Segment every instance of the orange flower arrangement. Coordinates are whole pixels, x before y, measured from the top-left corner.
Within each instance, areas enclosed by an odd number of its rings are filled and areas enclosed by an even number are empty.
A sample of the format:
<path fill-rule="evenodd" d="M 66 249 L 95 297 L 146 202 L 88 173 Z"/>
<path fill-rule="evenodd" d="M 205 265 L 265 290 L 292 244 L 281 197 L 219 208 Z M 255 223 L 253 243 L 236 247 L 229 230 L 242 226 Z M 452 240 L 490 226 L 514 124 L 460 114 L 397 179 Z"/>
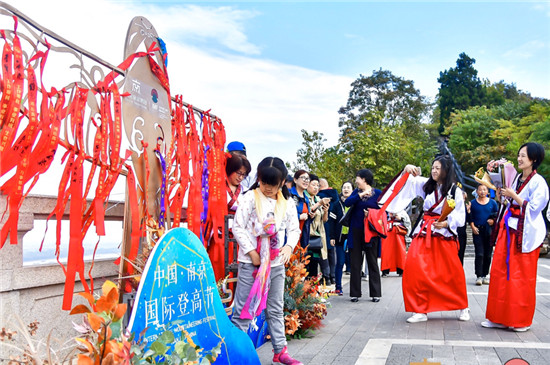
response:
<path fill-rule="evenodd" d="M 300 338 L 307 334 L 309 331 L 317 329 L 322 326 L 322 321 L 327 313 L 326 297 L 321 292 L 319 286 L 319 277 L 315 278 L 307 278 L 308 273 L 306 267 L 309 262 L 309 257 L 305 248 L 297 246 L 286 267 L 285 292 L 284 297 L 285 309 L 285 333 L 289 336 Z"/>

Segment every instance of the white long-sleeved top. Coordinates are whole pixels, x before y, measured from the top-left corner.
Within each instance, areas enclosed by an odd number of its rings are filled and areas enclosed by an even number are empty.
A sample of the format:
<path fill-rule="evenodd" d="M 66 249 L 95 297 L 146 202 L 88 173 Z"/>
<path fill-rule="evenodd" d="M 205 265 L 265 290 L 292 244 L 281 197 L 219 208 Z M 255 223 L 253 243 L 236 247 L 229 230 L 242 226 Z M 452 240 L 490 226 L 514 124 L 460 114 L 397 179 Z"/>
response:
<path fill-rule="evenodd" d="M 408 179 L 401 190 L 388 206 L 386 210 L 392 213 L 397 213 L 405 209 L 415 197 L 420 197 L 424 199 L 423 210 L 426 211 L 436 203 L 436 193 L 434 192 L 426 196 L 423 187 L 429 178 L 409 175 Z M 465 213 L 463 195 L 461 189 L 457 187 L 454 198 L 456 205 L 453 211 L 447 216 L 448 228 L 432 229 L 432 233 L 438 233 L 444 236 L 449 237 L 457 234 L 457 228 L 465 225 Z M 392 192 L 394 187 L 398 180 L 397 178 L 395 181 L 379 199 L 379 205 L 383 204 L 388 198 Z M 440 214 L 444 204 L 444 198 L 439 205 L 432 210 L 433 213 Z M 421 228 L 421 224 L 418 224 L 413 235 L 418 233 Z M 438 195 L 440 198 L 442 193 L 438 184 Z"/>
<path fill-rule="evenodd" d="M 250 191 L 241 195 L 239 205 L 234 218 L 233 233 L 239 245 L 238 262 L 252 263 L 252 261 L 247 253 L 257 248 L 257 236 L 254 232 L 261 232 L 263 228 L 264 217 L 259 218 L 255 206 L 255 198 L 254 191 Z M 286 237 L 286 245 L 290 245 L 293 249 L 298 243 L 301 233 L 297 216 L 295 202 L 291 199 L 286 200 L 286 209 L 281 221 L 276 227 L 277 233 L 277 248 L 282 248 L 285 243 L 285 235 Z M 265 216 L 270 213 L 274 214 L 276 199 L 266 198 L 262 209 Z M 278 256 L 271 262 L 271 266 L 277 266 L 282 264 L 281 258 Z"/>
<path fill-rule="evenodd" d="M 525 210 L 521 212 L 524 217 L 523 233 L 522 240 L 522 252 L 527 253 L 531 252 L 538 248 L 542 243 L 546 235 L 546 227 L 542 213 L 542 211 L 547 204 L 549 199 L 549 191 L 548 186 L 544 178 L 536 173 L 518 195 L 527 202 Z M 508 224 L 510 228 L 517 229 L 518 225 L 518 218 L 514 217 L 509 217 Z M 522 174 L 518 174 L 512 186 L 515 188 L 517 184 L 517 180 Z M 518 206 L 517 202 L 513 199 L 512 205 Z M 505 209 L 509 210 L 509 206 Z M 504 215 L 508 214 L 505 211 Z"/>

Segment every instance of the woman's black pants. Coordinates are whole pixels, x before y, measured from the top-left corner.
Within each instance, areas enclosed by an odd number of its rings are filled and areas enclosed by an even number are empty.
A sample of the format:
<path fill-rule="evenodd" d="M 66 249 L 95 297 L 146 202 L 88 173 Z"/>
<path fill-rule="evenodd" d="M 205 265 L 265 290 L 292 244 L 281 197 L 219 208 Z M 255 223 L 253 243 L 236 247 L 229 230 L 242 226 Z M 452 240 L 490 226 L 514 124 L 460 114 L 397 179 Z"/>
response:
<path fill-rule="evenodd" d="M 381 297 L 381 287 L 380 272 L 377 258 L 378 254 L 378 247 L 380 243 L 380 238 L 378 237 L 373 238 L 368 246 L 364 242 L 364 228 L 351 228 L 351 231 L 353 243 L 353 248 L 350 249 L 350 264 L 351 268 L 350 285 L 350 297 L 361 297 L 361 275 L 363 259 L 363 251 L 365 254 L 368 266 L 369 284 L 369 293 L 371 297 Z"/>
<path fill-rule="evenodd" d="M 475 260 L 474 264 L 476 277 L 485 277 L 489 274 L 489 270 L 492 258 L 493 247 L 490 244 L 490 233 L 489 229 L 485 226 L 479 226 L 479 235 L 473 235 L 473 241 L 475 249 Z"/>

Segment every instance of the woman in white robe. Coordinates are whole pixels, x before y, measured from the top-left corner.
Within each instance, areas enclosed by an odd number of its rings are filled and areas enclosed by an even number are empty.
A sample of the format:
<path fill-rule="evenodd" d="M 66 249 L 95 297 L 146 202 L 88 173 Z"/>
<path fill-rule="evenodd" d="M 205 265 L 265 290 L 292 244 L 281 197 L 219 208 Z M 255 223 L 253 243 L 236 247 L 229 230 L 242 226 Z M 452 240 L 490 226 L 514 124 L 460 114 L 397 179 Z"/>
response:
<path fill-rule="evenodd" d="M 542 145 L 530 142 L 521 146 L 518 152 L 518 168 L 523 171 L 515 179 L 511 187 L 500 189 L 498 195 L 508 198 L 502 210 L 493 235 L 497 237 L 491 272 L 491 279 L 489 289 L 486 313 L 486 320 L 481 323 L 482 327 L 495 328 L 510 328 L 515 331 L 520 332 L 529 330 L 534 316 L 536 301 L 536 284 L 539 249 L 546 235 L 546 227 L 542 213 L 549 200 L 549 193 L 548 186 L 544 178 L 535 171 L 545 157 L 544 149 Z"/>
<path fill-rule="evenodd" d="M 430 179 L 420 176 L 420 168 L 408 164 L 403 171 L 411 174 L 402 189 L 387 207 L 387 212 L 396 213 L 405 209 L 415 197 L 420 197 L 424 199 L 423 207 L 424 213 L 422 220 L 413 233 L 413 239 L 408 251 L 404 269 L 402 289 L 406 311 L 414 314 L 406 321 L 412 323 L 428 321 L 427 312 L 461 310 L 459 320 L 466 321 L 470 319 L 464 272 L 458 254 L 457 228 L 464 225 L 465 219 L 464 201 L 461 189 L 457 187 L 452 188 L 455 178 L 452 162 L 446 156 L 439 156 L 433 161 Z M 455 207 L 447 216 L 438 221 L 447 198 L 451 194 L 450 198 L 454 199 Z M 391 184 L 384 192 L 379 200 L 379 204 L 384 203 L 391 193 L 395 184 Z"/>

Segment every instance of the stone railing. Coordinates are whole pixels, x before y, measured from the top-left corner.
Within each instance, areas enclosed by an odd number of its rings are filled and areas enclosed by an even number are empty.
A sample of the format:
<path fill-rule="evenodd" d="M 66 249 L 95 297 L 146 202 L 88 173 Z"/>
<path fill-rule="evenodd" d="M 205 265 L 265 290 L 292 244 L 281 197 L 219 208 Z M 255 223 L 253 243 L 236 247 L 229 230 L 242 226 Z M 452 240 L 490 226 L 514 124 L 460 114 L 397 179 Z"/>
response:
<path fill-rule="evenodd" d="M 18 226 L 18 245 L 11 245 L 8 240 L 0 250 L 0 328 L 13 329 L 13 323 L 17 315 L 26 325 L 34 321 L 40 322 L 36 336 L 37 339 L 44 339 L 51 333 L 52 337 L 64 342 L 77 334 L 72 328 L 72 322 L 81 323 L 81 315 L 69 316 L 69 312 L 61 310 L 65 277 L 62 267 L 57 263 L 49 265 L 31 266 L 23 265 L 23 236 L 28 232 L 33 229 L 35 220 L 44 219 L 52 212 L 56 204 L 56 197 L 29 196 L 23 203 L 20 212 Z M 105 280 L 116 280 L 118 275 L 118 266 L 113 264 L 113 259 L 107 260 L 96 260 L 91 273 L 94 280 L 94 288 L 99 290 Z M 106 211 L 106 220 L 113 220 L 122 221 L 124 213 L 124 203 L 110 204 Z M 6 196 L 0 194 L 0 217 L 6 206 Z M 75 294 L 84 290 L 77 274 L 77 281 L 75 287 Z M 75 296 L 73 300 L 73 306 L 80 303 L 87 303 L 79 296 Z M 88 273 L 91 263 L 87 262 L 84 272 Z M 3 348 L 0 344 L 0 359 L 3 358 Z M 65 215 L 68 219 L 68 208 Z M 5 223 L 1 221 L 0 228 Z"/>

